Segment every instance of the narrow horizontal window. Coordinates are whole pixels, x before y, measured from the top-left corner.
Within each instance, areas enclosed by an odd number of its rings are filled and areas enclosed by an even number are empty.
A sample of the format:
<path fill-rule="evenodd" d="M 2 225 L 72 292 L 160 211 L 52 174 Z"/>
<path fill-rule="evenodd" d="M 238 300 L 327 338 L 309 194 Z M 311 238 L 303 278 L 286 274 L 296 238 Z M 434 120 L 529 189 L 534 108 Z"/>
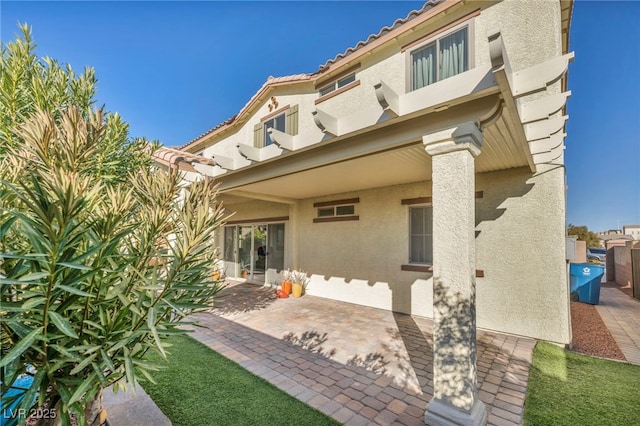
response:
<path fill-rule="evenodd" d="M 330 93 L 335 90 L 335 86 L 333 84 L 320 89 L 319 90 L 319 95 L 322 96 L 326 95 L 326 94 Z"/>
<path fill-rule="evenodd" d="M 337 221 L 359 220 L 359 218 L 355 213 L 355 204 L 344 204 L 326 205 L 326 203 L 334 203 L 332 202 L 323 202 L 321 203 L 316 203 L 315 207 L 317 207 L 317 215 L 314 219 L 314 223 Z M 351 201 L 357 200 L 356 198 L 351 200 L 338 200 L 338 202 Z"/>
<path fill-rule="evenodd" d="M 342 78 L 332 82 L 329 84 L 318 89 L 318 92 L 321 97 L 330 93 L 349 84 L 354 82 L 356 80 L 355 73 L 353 73 Z"/>

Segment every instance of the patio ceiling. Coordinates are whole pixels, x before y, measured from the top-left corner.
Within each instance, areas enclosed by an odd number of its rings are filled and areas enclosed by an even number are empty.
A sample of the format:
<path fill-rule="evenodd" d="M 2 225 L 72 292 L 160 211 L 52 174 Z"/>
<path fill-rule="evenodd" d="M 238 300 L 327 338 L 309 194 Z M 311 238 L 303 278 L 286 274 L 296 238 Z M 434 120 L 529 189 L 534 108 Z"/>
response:
<path fill-rule="evenodd" d="M 386 149 L 353 158 L 343 158 L 322 163 L 321 158 L 322 154 L 317 154 L 318 165 L 294 171 L 284 167 L 278 167 L 275 161 L 273 172 L 256 173 L 255 181 L 234 185 L 234 175 L 219 177 L 226 205 L 255 198 L 292 200 L 310 198 L 415 182 L 431 180 L 431 159 L 424 149 L 421 138 L 408 132 L 409 138 Z M 510 124 L 508 112 L 503 111 L 503 115 L 483 130 L 484 142 L 482 153 L 476 160 L 476 169 L 478 173 L 528 166 L 527 158 L 522 143 L 518 143 Z M 398 123 L 406 129 L 416 123 Z M 289 153 L 285 155 L 295 157 L 297 153 Z M 342 143 L 347 150 L 348 141 Z M 307 164 L 303 157 L 299 162 Z"/>

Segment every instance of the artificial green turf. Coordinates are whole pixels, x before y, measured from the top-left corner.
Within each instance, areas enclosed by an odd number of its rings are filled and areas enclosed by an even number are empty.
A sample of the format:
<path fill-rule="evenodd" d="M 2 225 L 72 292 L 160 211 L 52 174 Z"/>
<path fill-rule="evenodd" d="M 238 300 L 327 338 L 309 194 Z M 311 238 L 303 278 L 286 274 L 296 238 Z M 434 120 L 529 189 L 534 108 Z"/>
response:
<path fill-rule="evenodd" d="M 247 425 L 333 425 L 340 424 L 319 411 L 297 400 L 264 380 L 252 374 L 240 366 L 191 338 L 184 336 L 173 336 L 169 340 L 173 345 L 168 356 L 169 367 L 153 373 L 156 384 L 140 379 L 140 384 L 175 426 Z M 157 356 L 152 360 L 159 361 L 161 357 Z"/>
<path fill-rule="evenodd" d="M 596 426 L 611 425 L 640 425 L 640 366 L 594 358 L 577 354 L 548 343 L 540 342 L 536 345 L 531 366 L 524 412 L 524 424 L 532 426 L 545 425 L 578 425 L 583 426 L 592 425 Z"/>

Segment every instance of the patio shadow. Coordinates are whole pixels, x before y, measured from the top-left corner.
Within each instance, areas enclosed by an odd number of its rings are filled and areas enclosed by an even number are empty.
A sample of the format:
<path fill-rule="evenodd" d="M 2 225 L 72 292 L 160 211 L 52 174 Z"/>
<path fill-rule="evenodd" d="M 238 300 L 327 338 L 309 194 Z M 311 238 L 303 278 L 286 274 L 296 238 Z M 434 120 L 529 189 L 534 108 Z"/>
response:
<path fill-rule="evenodd" d="M 325 349 L 322 345 L 328 340 L 327 333 L 320 334 L 318 331 L 305 331 L 300 336 L 296 336 L 292 331 L 283 337 L 283 340 L 303 349 L 330 359 L 336 353 L 336 349 Z"/>
<path fill-rule="evenodd" d="M 215 301 L 214 309 L 217 314 L 225 315 L 242 313 L 260 310 L 265 308 L 276 300 L 275 292 L 272 288 L 266 287 L 260 287 L 254 284 L 240 283 L 238 284 L 231 284 L 226 288 L 220 292 Z"/>
<path fill-rule="evenodd" d="M 433 375 L 433 349 L 431 337 L 427 338 L 420 329 L 411 315 L 403 314 L 394 312 L 393 315 L 397 330 L 392 327 L 387 328 L 387 332 L 394 337 L 400 337 L 405 347 L 410 368 L 404 367 L 402 362 L 398 364 L 407 378 L 412 377 L 415 373 L 420 389 L 425 389 L 428 393 L 432 393 Z"/>

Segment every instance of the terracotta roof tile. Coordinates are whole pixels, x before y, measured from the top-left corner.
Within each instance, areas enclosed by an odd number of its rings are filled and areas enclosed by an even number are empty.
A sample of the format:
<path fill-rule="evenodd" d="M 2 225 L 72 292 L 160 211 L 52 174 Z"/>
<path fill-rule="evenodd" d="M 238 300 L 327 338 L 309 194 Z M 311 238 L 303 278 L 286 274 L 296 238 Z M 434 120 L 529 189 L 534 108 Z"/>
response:
<path fill-rule="evenodd" d="M 190 153 L 176 149 L 167 147 L 162 147 L 155 151 L 152 156 L 155 161 L 171 168 L 176 167 L 182 170 L 195 171 L 191 164 L 193 162 L 213 166 L 217 163 L 212 159 Z"/>
<path fill-rule="evenodd" d="M 366 40 L 358 42 L 354 47 L 350 47 L 344 52 L 337 55 L 332 59 L 327 60 L 324 64 L 320 65 L 319 69 L 315 74 L 322 72 L 326 68 L 364 47 L 383 36 L 389 32 L 421 15 L 427 11 L 446 0 L 429 0 L 419 9 L 411 11 L 405 18 L 399 18 L 390 26 L 383 27 L 378 33 L 370 35 Z"/>

